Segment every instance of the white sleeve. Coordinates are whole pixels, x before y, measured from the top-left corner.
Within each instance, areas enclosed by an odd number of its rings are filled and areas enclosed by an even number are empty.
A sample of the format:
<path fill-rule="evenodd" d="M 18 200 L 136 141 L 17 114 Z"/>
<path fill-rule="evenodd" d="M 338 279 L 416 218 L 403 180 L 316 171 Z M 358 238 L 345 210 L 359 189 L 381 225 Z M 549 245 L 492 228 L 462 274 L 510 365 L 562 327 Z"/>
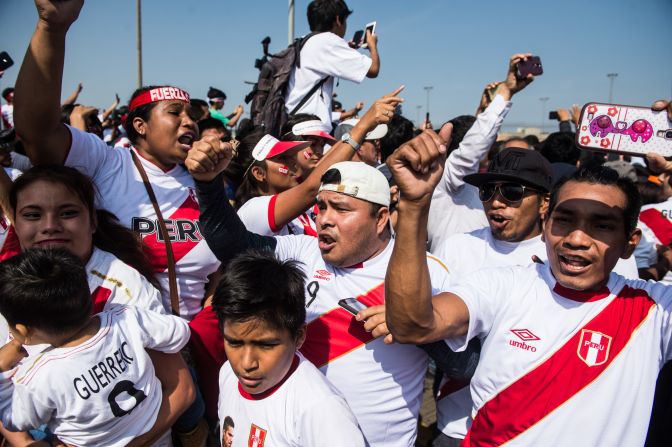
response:
<path fill-rule="evenodd" d="M 11 167 L 20 171 L 26 171 L 32 167 L 32 164 L 29 158 L 26 156 L 15 152 L 11 152 Z"/>
<path fill-rule="evenodd" d="M 634 256 L 630 256 L 629 258 L 625 259 L 619 258 L 618 261 L 613 270 L 613 272 L 617 273 L 626 278 L 631 279 L 639 279 L 638 267 Z"/>
<path fill-rule="evenodd" d="M 304 411 L 300 419 L 300 445 L 309 446 L 340 447 L 356 447 L 365 445 L 365 441 L 354 415 L 343 399 L 335 395 L 327 397 Z"/>
<path fill-rule="evenodd" d="M 318 240 L 316 237 L 303 235 L 284 235 L 275 237 L 277 244 L 276 243 L 275 253 L 279 260 L 294 259 L 302 261 L 314 250 L 318 251 Z"/>
<path fill-rule="evenodd" d="M 450 287 L 448 291 L 462 299 L 468 308 L 469 318 L 468 333 L 464 336 L 445 340 L 452 351 L 463 351 L 471 339 L 475 337 L 482 338 L 489 333 L 501 305 L 507 301 L 513 284 L 515 284 L 513 272 L 511 268 L 501 268 L 493 269 L 489 268 L 473 272 L 460 279 L 455 285 Z"/>
<path fill-rule="evenodd" d="M 465 184 L 464 177 L 477 172 L 480 160 L 486 155 L 495 141 L 502 124 L 511 107 L 512 102 L 504 100 L 502 96 L 497 95 L 485 111 L 478 115 L 476 120 L 456 149 L 450 154 L 447 160 L 442 180 L 438 186 L 444 188 L 450 193 L 455 193 Z"/>
<path fill-rule="evenodd" d="M 640 222 L 638 225 L 642 232 L 642 237 L 634 252 L 637 268 L 647 268 L 655 264 L 658 260 L 658 256 L 655 237 L 649 229 Z"/>
<path fill-rule="evenodd" d="M 143 277 L 141 276 L 142 285 L 139 296 L 140 300 L 139 307 L 165 315 L 169 315 L 169 311 L 164 306 L 161 292 L 157 289 Z"/>
<path fill-rule="evenodd" d="M 99 138 L 94 135 L 69 126 L 67 126 L 71 133 L 72 140 L 70 149 L 65 161 L 65 165 L 76 169 L 90 177 L 99 188 L 103 184 L 110 181 L 117 177 L 123 166 L 123 155 L 122 151 L 129 151 L 124 149 L 115 149 L 111 148 Z"/>
<path fill-rule="evenodd" d="M 49 422 L 54 406 L 53 404 L 45 404 L 39 397 L 27 390 L 25 386 L 19 384 L 15 385 L 11 378 L 16 370 L 12 370 L 4 373 L 0 373 L 0 419 L 5 427 L 11 431 L 24 431 L 38 427 L 43 424 Z"/>
<path fill-rule="evenodd" d="M 236 212 L 248 231 L 261 235 L 270 236 L 274 235 L 279 230 L 275 227 L 274 214 L 274 208 L 277 195 L 272 196 L 264 196 L 254 197 L 248 201 Z"/>
<path fill-rule="evenodd" d="M 190 337 L 190 330 L 187 322 L 181 318 L 171 315 L 164 315 L 148 310 L 143 310 L 133 307 L 126 307 L 123 316 L 128 321 L 134 320 L 142 340 L 144 347 L 170 354 L 179 352 L 187 343 Z"/>
<path fill-rule="evenodd" d="M 322 74 L 348 80 L 354 82 L 359 83 L 365 78 L 372 63 L 371 59 L 358 51 L 349 47 L 346 41 L 332 33 L 322 33 L 308 40 L 304 49 L 301 53 L 301 62 L 302 68 L 307 68 Z"/>
<path fill-rule="evenodd" d="M 432 295 L 436 295 L 443 292 L 448 291 L 451 277 L 447 266 L 442 260 L 435 256 L 427 254 L 427 259 L 432 289 Z"/>

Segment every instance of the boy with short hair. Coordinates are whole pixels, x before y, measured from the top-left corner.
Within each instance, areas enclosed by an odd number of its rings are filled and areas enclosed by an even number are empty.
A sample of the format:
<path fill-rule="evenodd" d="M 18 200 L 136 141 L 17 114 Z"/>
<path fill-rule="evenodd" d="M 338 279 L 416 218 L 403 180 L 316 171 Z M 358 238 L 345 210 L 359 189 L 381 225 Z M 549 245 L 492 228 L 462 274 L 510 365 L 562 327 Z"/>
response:
<path fill-rule="evenodd" d="M 230 263 L 221 280 L 213 299 L 213 307 L 222 328 L 228 362 L 220 370 L 219 421 L 232 420 L 235 425 L 234 446 L 263 445 L 284 446 L 307 445 L 336 446 L 364 446 L 365 442 L 354 415 L 343 398 L 318 369 L 297 352 L 306 337 L 305 314 L 305 276 L 295 260 L 279 261 L 271 254 L 251 252 L 240 256 Z M 222 442 L 228 441 L 226 431 L 222 429 Z"/>
<path fill-rule="evenodd" d="M 90 295 L 85 268 L 79 259 L 66 251 L 33 249 L 0 264 L 0 311 L 7 320 L 14 339 L 0 350 L 0 418 L 7 429 L 21 431 L 46 424 L 59 439 L 68 445 L 91 445 L 124 446 L 134 438 L 149 431 L 157 417 L 162 398 L 161 384 L 155 375 L 153 366 L 145 348 L 179 356 L 180 349 L 189 341 L 189 327 L 182 319 L 129 307 L 121 307 L 92 316 Z M 25 352 L 20 345 L 49 344 L 49 348 L 19 363 Z M 154 445 L 172 445 L 168 433 Z"/>

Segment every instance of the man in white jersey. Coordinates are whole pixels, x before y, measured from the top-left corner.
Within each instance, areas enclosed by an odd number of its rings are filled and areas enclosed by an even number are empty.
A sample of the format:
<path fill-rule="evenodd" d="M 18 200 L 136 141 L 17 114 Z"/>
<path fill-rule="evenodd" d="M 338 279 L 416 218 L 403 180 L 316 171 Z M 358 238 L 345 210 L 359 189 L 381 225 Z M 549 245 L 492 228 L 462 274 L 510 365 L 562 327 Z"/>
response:
<path fill-rule="evenodd" d="M 197 191 L 203 212 L 201 218 L 203 234 L 221 261 L 225 263 L 239 251 L 252 247 L 274 250 L 278 259 L 295 259 L 301 261 L 308 280 L 306 285 L 307 335 L 300 352 L 321 370 L 345 398 L 356 417 L 368 442 L 374 446 L 412 446 L 415 442 L 422 385 L 428 357 L 416 346 L 386 344 L 379 335 L 387 334 L 384 318 L 384 277 L 393 244 L 389 224 L 389 187 L 383 174 L 362 162 L 337 162 L 324 174 L 317 200 L 319 211 L 317 218 L 318 238 L 303 235 L 263 237 L 248 233 L 228 203 L 222 200 L 223 189 L 216 174 L 227 166 L 226 160 L 217 166 L 210 165 L 212 158 L 206 154 L 197 158 L 195 152 L 188 157 L 186 164 L 197 180 Z M 441 262 L 428 256 L 434 291 L 447 288 L 448 274 Z M 362 304 L 369 307 L 354 317 L 337 303 L 344 298 L 355 298 Z M 206 166 L 202 173 L 197 169 L 203 162 Z"/>
<path fill-rule="evenodd" d="M 641 234 L 635 227 L 641 201 L 635 185 L 609 169 L 581 170 L 553 188 L 543 232 L 549 263 L 483 270 L 468 275 L 448 292 L 432 297 L 423 252 L 429 198 L 440 177 L 446 143 L 434 134 L 431 139 L 415 140 L 397 150 L 388 162 L 401 191 L 396 244 L 386 278 L 387 322 L 396 340 L 414 343 L 445 339 L 453 349 L 462 350 L 470 338 L 478 337 L 484 340 L 480 362 L 471 383 L 474 419 L 463 445 L 556 445 L 561 446 L 644 445 L 656 380 L 663 363 L 672 357 L 671 291 L 659 284 L 627 279 L 611 272 L 619 258 L 633 253 Z"/>
<path fill-rule="evenodd" d="M 304 291 L 306 277 L 297 260 L 278 261 L 271 252 L 242 254 L 228 265 L 213 299 L 213 307 L 223 331 L 224 345 L 228 359 L 221 369 L 219 379 L 219 415 L 222 445 L 227 445 L 231 435 L 227 432 L 227 419 L 232 421 L 236 428 L 232 444 L 236 446 L 260 445 L 277 446 L 364 446 L 365 442 L 354 415 L 341 395 L 316 367 L 298 352 L 306 337 L 306 313 Z M 261 274 L 265 281 L 258 281 Z"/>

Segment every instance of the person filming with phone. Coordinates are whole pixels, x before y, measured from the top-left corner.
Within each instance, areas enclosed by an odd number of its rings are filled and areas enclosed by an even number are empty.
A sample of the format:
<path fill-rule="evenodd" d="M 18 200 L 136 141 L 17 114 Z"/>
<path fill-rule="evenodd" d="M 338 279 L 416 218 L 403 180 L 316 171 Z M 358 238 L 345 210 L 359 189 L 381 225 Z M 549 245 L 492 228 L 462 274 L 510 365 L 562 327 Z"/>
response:
<path fill-rule="evenodd" d="M 344 40 L 347 26 L 347 18 L 352 12 L 343 0 L 314 0 L 308 5 L 307 16 L 311 33 L 300 51 L 300 66 L 293 68 L 289 81 L 285 102 L 287 112 L 315 114 L 328 126 L 332 126 L 331 111 L 331 103 L 335 77 L 361 83 L 365 77 L 377 78 L 380 68 L 380 60 L 377 47 L 377 36 L 368 29 L 364 38 L 370 57 L 359 52 Z"/>

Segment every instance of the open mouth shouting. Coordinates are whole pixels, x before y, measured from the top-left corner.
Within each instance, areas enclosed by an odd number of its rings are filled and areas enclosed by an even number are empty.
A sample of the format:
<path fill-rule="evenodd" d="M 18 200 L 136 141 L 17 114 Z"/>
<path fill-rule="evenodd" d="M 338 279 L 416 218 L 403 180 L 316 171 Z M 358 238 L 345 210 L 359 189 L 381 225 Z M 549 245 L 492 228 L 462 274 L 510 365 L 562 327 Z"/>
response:
<path fill-rule="evenodd" d="M 331 250 L 336 244 L 335 239 L 330 235 L 326 233 L 322 232 L 318 234 L 318 241 L 319 249 L 323 252 L 327 252 Z"/>
<path fill-rule="evenodd" d="M 563 273 L 570 275 L 578 275 L 583 273 L 589 269 L 591 262 L 584 257 L 576 255 L 566 254 L 562 254 L 558 253 L 558 259 L 560 268 L 562 269 Z"/>
<path fill-rule="evenodd" d="M 196 138 L 196 137 L 195 133 L 191 132 L 186 132 L 184 133 L 178 137 L 178 141 L 182 147 L 182 149 L 186 152 L 188 152 L 191 148 Z"/>

